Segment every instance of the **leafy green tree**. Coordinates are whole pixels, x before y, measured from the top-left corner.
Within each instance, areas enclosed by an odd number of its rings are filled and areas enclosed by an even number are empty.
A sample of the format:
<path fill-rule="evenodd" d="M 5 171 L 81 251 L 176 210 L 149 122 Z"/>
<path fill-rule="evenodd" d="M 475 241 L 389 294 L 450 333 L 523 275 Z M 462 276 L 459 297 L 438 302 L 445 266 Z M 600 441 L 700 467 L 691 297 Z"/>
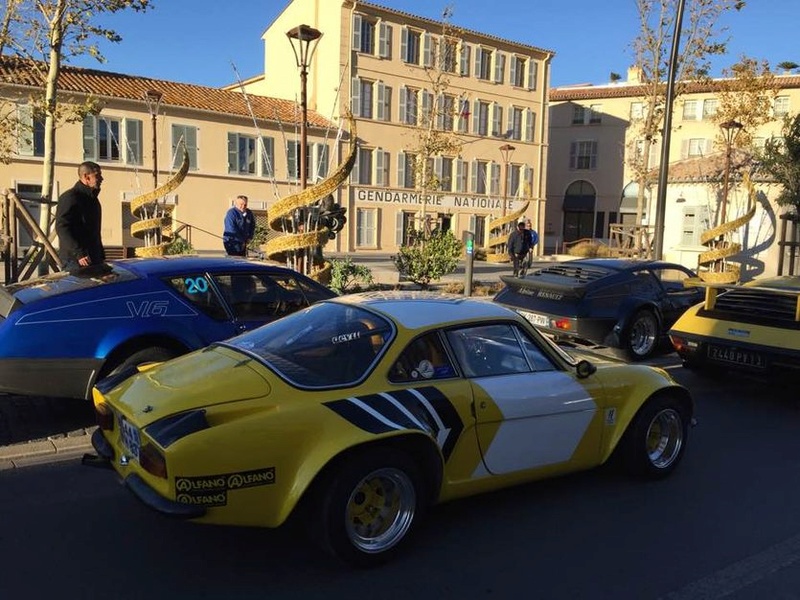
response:
<path fill-rule="evenodd" d="M 793 117 L 787 116 L 784 121 L 782 138 L 774 138 L 767 141 L 759 165 L 759 171 L 769 177 L 782 188 L 776 199 L 777 205 L 793 207 L 796 213 L 800 216 L 800 113 Z"/>
<path fill-rule="evenodd" d="M 427 289 L 432 281 L 438 281 L 443 276 L 455 271 L 464 246 L 450 231 L 435 230 L 429 233 L 422 231 L 416 234 L 411 244 L 400 248 L 399 253 L 391 257 L 400 275 L 417 284 L 423 289 Z"/>
<path fill-rule="evenodd" d="M 358 290 L 363 286 L 368 287 L 373 284 L 373 278 L 371 270 L 364 265 L 354 263 L 350 257 L 342 259 L 333 259 L 332 261 L 330 288 L 340 294 Z"/>

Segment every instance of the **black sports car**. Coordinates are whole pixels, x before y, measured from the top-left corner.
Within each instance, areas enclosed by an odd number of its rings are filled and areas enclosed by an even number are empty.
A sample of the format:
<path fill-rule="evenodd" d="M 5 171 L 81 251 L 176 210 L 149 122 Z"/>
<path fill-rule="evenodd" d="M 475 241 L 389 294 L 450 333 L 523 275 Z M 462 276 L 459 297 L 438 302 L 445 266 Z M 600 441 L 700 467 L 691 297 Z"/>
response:
<path fill-rule="evenodd" d="M 622 350 L 630 359 L 641 360 L 651 356 L 662 341 L 666 341 L 666 332 L 685 310 L 703 299 L 703 290 L 684 286 L 684 280 L 696 275 L 682 265 L 663 261 L 599 258 L 564 261 L 536 270 L 522 278 L 507 276 L 500 277 L 506 285 L 493 300 L 515 309 L 539 329 L 560 339 L 605 346 Z"/>

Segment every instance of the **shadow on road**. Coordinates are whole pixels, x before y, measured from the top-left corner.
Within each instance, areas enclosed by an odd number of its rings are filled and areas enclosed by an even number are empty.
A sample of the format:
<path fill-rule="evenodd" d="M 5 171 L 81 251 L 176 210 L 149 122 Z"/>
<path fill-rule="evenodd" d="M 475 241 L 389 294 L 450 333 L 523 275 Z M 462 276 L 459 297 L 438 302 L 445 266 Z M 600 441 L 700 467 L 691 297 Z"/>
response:
<path fill-rule="evenodd" d="M 60 398 L 34 397 L 0 394 L 0 446 L 61 436 L 66 436 L 77 431 L 82 432 L 87 427 L 93 426 L 95 422 L 92 404 L 86 400 Z"/>

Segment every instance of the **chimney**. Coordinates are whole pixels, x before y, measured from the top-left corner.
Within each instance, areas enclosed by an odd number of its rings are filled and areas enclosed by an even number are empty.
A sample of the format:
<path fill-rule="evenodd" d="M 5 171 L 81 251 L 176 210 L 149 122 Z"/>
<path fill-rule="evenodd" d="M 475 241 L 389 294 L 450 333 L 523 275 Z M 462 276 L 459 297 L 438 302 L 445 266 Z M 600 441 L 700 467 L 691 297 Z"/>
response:
<path fill-rule="evenodd" d="M 638 84 L 642 83 L 642 75 L 643 73 L 642 68 L 636 65 L 628 67 L 627 74 L 627 83 Z"/>

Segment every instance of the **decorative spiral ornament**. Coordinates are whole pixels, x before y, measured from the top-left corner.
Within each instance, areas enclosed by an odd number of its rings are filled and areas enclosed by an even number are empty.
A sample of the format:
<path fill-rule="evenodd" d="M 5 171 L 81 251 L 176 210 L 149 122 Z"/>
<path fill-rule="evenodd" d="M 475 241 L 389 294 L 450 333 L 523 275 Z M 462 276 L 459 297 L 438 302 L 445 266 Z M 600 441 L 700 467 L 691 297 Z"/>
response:
<path fill-rule="evenodd" d="M 188 152 L 183 145 L 183 158 L 181 166 L 177 173 L 166 183 L 150 192 L 136 197 L 131 200 L 130 209 L 133 216 L 140 220 L 131 224 L 131 235 L 144 241 L 145 245 L 134 250 L 137 257 L 151 257 L 164 255 L 173 237 L 173 222 L 171 216 L 158 201 L 178 187 L 184 179 L 188 172 L 190 163 Z"/>
<path fill-rule="evenodd" d="M 700 235 L 700 243 L 711 248 L 699 254 L 698 259 L 698 277 L 701 282 L 716 284 L 738 283 L 740 276 L 740 265 L 733 263 L 724 263 L 724 271 L 712 271 L 713 267 L 716 262 L 737 254 L 741 249 L 741 244 L 724 240 L 720 243 L 715 240 L 721 237 L 731 233 L 749 221 L 755 215 L 756 207 L 755 188 L 748 173 L 744 173 L 742 183 L 747 192 L 750 209 L 744 215 L 713 228 Z"/>
<path fill-rule="evenodd" d="M 325 245 L 335 232 L 318 221 L 310 224 L 313 231 L 306 232 L 299 230 L 293 221 L 295 210 L 312 207 L 328 196 L 333 194 L 347 178 L 355 163 L 357 156 L 357 136 L 356 123 L 349 110 L 347 116 L 350 128 L 349 153 L 347 157 L 330 176 L 319 183 L 279 200 L 269 209 L 269 228 L 283 234 L 270 240 L 260 248 L 269 259 L 284 263 L 297 256 L 306 256 Z M 324 261 L 320 264 L 313 265 L 310 276 L 318 281 L 326 281 L 330 274 L 331 266 L 330 262 Z"/>

